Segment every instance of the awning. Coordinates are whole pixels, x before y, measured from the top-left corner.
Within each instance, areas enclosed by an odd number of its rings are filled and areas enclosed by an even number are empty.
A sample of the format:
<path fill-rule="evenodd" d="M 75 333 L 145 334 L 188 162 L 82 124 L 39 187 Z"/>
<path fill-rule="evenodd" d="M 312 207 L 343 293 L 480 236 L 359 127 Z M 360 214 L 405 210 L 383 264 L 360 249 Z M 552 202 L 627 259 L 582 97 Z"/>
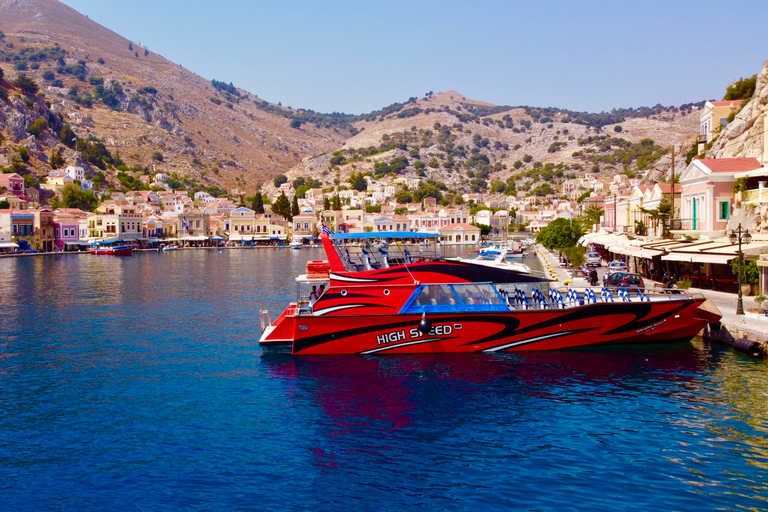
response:
<path fill-rule="evenodd" d="M 9 248 L 10 248 L 14 249 L 20 247 L 15 242 L 7 241 L 0 241 L 0 249 Z"/>
<path fill-rule="evenodd" d="M 693 257 L 699 255 L 691 253 L 672 252 L 661 256 L 661 259 L 667 261 L 691 262 Z"/>
<path fill-rule="evenodd" d="M 737 256 L 726 255 L 712 254 L 702 254 L 700 255 L 693 256 L 692 261 L 694 263 L 704 263 L 723 264 L 727 264 Z"/>
<path fill-rule="evenodd" d="M 647 259 L 651 259 L 656 256 L 663 254 L 663 251 L 656 251 L 649 249 L 645 249 L 641 247 L 633 246 L 629 246 L 622 249 L 619 253 L 627 256 Z"/>
<path fill-rule="evenodd" d="M 651 259 L 658 256 L 662 255 L 664 251 L 659 251 L 651 249 L 645 248 L 641 248 L 632 256 L 640 257 L 646 259 Z"/>
<path fill-rule="evenodd" d="M 86 241 L 78 240 L 80 241 L 65 241 L 64 244 L 67 245 L 75 245 L 86 246 L 90 245 L 90 243 Z M 1 245 L 0 245 L 1 248 L 3 246 Z"/>
<path fill-rule="evenodd" d="M 185 237 L 179 238 L 179 241 L 203 241 L 208 240 L 208 236 L 187 236 L 189 237 Z"/>

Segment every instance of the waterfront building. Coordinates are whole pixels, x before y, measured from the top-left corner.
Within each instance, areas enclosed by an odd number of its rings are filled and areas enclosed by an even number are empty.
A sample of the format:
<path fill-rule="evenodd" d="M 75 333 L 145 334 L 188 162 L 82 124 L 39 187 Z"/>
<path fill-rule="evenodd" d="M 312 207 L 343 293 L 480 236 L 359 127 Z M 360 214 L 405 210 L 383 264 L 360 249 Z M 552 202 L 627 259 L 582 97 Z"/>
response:
<path fill-rule="evenodd" d="M 313 211 L 306 211 L 294 216 L 292 221 L 293 229 L 293 235 L 296 236 L 306 237 L 315 235 L 317 232 L 317 220 Z"/>
<path fill-rule="evenodd" d="M 16 173 L 4 174 L 0 173 L 0 188 L 5 187 L 11 195 L 12 194 L 20 199 L 28 200 L 28 198 L 25 189 L 24 178 L 20 175 Z"/>
<path fill-rule="evenodd" d="M 480 236 L 481 232 L 480 228 L 469 224 L 461 223 L 457 223 L 443 227 L 438 230 L 439 234 L 443 236 L 446 244 L 455 245 L 460 244 L 464 245 L 469 244 L 474 244 L 480 241 Z"/>
<path fill-rule="evenodd" d="M 33 213 L 29 210 L 0 210 L 0 233 L 4 233 L 9 234 L 13 237 L 13 241 L 18 245 L 19 249 L 24 250 L 34 249 L 35 217 Z"/>
<path fill-rule="evenodd" d="M 97 213 L 93 213 L 88 216 L 88 233 L 87 238 L 92 241 L 105 239 L 134 240 L 141 238 L 143 229 L 142 222 L 142 217 L 137 211 L 135 206 L 124 204 L 120 204 L 110 201 L 98 207 Z"/>
<path fill-rule="evenodd" d="M 733 198 L 733 187 L 736 173 L 743 173 L 763 168 L 762 164 L 755 158 L 725 158 L 721 159 L 693 159 L 680 177 L 681 193 L 680 226 L 676 233 L 714 238 L 725 235 Z"/>
<path fill-rule="evenodd" d="M 64 251 L 77 250 L 81 246 L 89 245 L 87 242 L 80 240 L 80 217 L 69 213 L 56 211 L 54 214 L 54 246 L 57 251 Z"/>

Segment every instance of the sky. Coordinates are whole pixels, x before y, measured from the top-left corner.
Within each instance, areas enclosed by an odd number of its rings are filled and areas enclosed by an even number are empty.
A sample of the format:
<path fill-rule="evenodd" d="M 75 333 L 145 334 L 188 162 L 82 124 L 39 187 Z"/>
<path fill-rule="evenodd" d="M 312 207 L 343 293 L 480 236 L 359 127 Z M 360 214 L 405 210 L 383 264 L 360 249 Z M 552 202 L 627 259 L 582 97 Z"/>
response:
<path fill-rule="evenodd" d="M 203 77 L 231 83 L 270 102 L 322 112 L 365 113 L 432 92 L 455 90 L 466 97 L 501 105 L 563 108 L 578 111 L 599 112 L 619 108 L 678 104 L 722 98 L 729 82 L 758 73 L 768 57 L 768 2 L 764 0 L 711 1 L 707 0 L 580 1 L 554 0 L 461 1 L 455 0 L 322 1 L 194 0 L 62 0 L 100 24 Z"/>

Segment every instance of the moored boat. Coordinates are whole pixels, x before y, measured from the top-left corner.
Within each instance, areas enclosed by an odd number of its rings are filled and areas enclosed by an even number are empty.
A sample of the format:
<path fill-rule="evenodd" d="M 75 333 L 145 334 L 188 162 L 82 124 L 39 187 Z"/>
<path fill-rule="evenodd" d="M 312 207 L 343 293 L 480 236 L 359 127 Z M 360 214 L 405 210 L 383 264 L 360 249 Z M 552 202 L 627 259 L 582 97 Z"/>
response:
<path fill-rule="evenodd" d="M 101 242 L 93 242 L 90 246 L 90 253 L 94 255 L 104 255 L 127 256 L 132 254 L 134 247 L 121 241 L 105 241 Z"/>
<path fill-rule="evenodd" d="M 319 297 L 311 300 L 300 291 L 296 300 L 276 320 L 265 327 L 260 343 L 291 343 L 293 354 L 364 354 L 549 350 L 597 345 L 665 342 L 690 340 L 708 323 L 720 321 L 720 314 L 716 307 L 702 296 L 686 295 L 641 295 L 633 297 L 621 290 L 615 299 L 606 289 L 599 298 L 594 293 L 569 291 L 564 301 L 561 292 L 553 290 L 546 294 L 539 288 L 546 280 L 525 272 L 422 256 L 416 235 L 428 240 L 430 235 L 413 233 L 374 242 L 374 237 L 394 235 L 367 234 L 321 236 L 328 258 L 328 274 L 313 276 L 327 283 Z M 309 277 L 297 280 L 300 288 L 314 282 Z"/>

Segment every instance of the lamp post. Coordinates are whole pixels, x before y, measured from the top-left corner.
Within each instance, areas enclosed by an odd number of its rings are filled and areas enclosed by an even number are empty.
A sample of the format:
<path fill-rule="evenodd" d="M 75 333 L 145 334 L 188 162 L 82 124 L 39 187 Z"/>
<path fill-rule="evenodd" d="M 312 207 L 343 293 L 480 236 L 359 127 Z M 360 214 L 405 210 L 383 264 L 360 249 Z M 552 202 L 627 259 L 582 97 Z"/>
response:
<path fill-rule="evenodd" d="M 738 297 L 736 315 L 744 315 L 742 287 L 742 275 L 743 257 L 741 248 L 742 242 L 748 245 L 751 241 L 751 236 L 747 230 L 743 230 L 741 224 L 739 223 L 738 228 L 732 231 L 729 237 L 731 244 L 736 244 L 738 241 Z"/>

